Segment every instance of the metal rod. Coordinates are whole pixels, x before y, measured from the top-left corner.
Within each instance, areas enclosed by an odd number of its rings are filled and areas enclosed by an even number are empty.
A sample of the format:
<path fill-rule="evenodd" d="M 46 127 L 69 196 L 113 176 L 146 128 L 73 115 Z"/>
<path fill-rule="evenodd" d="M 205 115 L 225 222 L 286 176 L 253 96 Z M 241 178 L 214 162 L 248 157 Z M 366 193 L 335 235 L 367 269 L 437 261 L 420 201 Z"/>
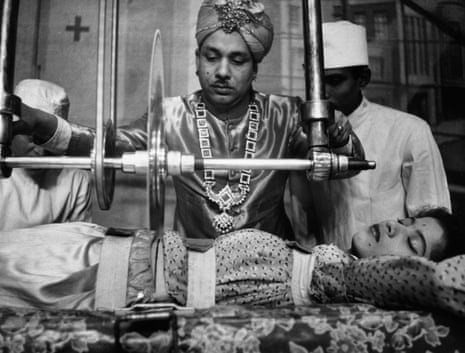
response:
<path fill-rule="evenodd" d="M 325 89 L 323 77 L 322 32 L 321 25 L 322 21 L 321 16 L 321 5 L 319 0 L 303 0 L 302 3 L 303 10 L 304 40 L 305 81 L 306 85 L 305 89 L 306 95 L 306 100 L 311 101 L 318 101 L 325 98 Z"/>
<path fill-rule="evenodd" d="M 12 128 L 12 117 L 13 111 L 17 109 L 15 99 L 12 95 L 13 90 L 14 72 L 15 70 L 14 65 L 16 46 L 17 23 L 19 7 L 19 0 L 6 0 L 0 2 L 1 10 L 0 47 L 0 139 L 0 156 L 2 157 L 10 155 L 10 145 L 13 137 Z M 0 165 L 1 175 L 7 177 L 11 174 L 11 170 Z"/>
<path fill-rule="evenodd" d="M 104 91 L 105 83 L 105 57 L 106 49 L 105 42 L 106 20 L 106 0 L 100 0 L 99 3 L 98 39 L 97 60 L 97 82 L 96 105 L 96 128 L 100 127 L 102 130 L 104 123 L 104 108 L 105 98 Z"/>
<path fill-rule="evenodd" d="M 212 169 L 217 170 L 227 170 L 231 169 L 238 170 L 242 169 L 259 170 L 309 170 L 313 168 L 315 163 L 313 160 L 301 159 L 257 159 L 227 158 L 209 159 L 195 159 L 194 164 L 194 170 Z M 42 157 L 8 157 L 0 158 L 0 162 L 12 168 L 41 169 L 52 169 L 69 168 L 84 169 L 91 170 L 93 161 L 91 157 L 46 156 Z M 148 173 L 148 152 L 146 155 L 146 162 L 133 154 L 128 153 L 116 158 L 104 158 L 104 164 L 105 168 L 119 169 L 125 172 L 134 173 Z M 361 161 L 348 158 L 348 163 L 351 168 L 356 170 L 373 169 L 376 164 L 372 161 Z M 183 170 L 182 166 L 174 169 Z M 166 166 L 165 169 L 173 169 Z"/>
<path fill-rule="evenodd" d="M 0 160 L 1 162 L 12 168 L 41 169 L 54 169 L 69 168 L 84 169 L 91 170 L 91 157 L 63 157 L 47 156 L 45 157 L 6 157 Z M 104 162 L 105 167 L 117 169 L 122 169 L 122 162 L 121 158 L 106 158 Z"/>
<path fill-rule="evenodd" d="M 116 122 L 117 100 L 117 79 L 118 57 L 118 39 L 119 17 L 119 0 L 113 0 L 112 7 L 112 16 L 111 39 L 111 58 L 110 91 L 110 119 L 112 122 L 114 127 L 116 128 Z"/>
<path fill-rule="evenodd" d="M 211 169 L 220 170 L 235 169 L 240 170 L 240 169 L 263 170 L 310 170 L 313 166 L 313 161 L 304 159 L 239 159 L 241 158 L 233 159 L 219 159 L 221 158 L 214 159 L 207 158 L 209 159 L 195 159 L 195 170 Z"/>
<path fill-rule="evenodd" d="M 11 94 L 13 90 L 14 64 L 16 41 L 17 20 L 19 7 L 19 0 L 6 0 L 2 1 L 1 36 L 2 40 L 0 44 L 0 66 L 2 102 L 6 99 L 5 94 Z"/>
<path fill-rule="evenodd" d="M 195 159 L 195 169 L 199 170 L 204 169 L 240 169 L 263 170 L 307 170 L 313 167 L 313 161 L 304 159 L 228 159 Z M 15 168 L 40 169 L 53 169 L 66 168 L 91 169 L 91 157 L 43 156 L 45 157 L 6 157 L 0 160 L 1 163 L 5 163 L 7 166 Z M 104 158 L 104 165 L 106 168 L 123 169 L 123 162 L 122 158 Z"/>
<path fill-rule="evenodd" d="M 327 134 L 327 127 L 329 124 L 330 111 L 328 102 L 326 98 L 324 79 L 323 52 L 322 27 L 321 5 L 320 0 L 302 0 L 303 20 L 304 53 L 305 85 L 306 101 L 302 107 L 302 118 L 303 124 L 307 131 L 307 137 L 310 150 L 319 151 L 324 151 L 329 149 L 329 138 Z"/>

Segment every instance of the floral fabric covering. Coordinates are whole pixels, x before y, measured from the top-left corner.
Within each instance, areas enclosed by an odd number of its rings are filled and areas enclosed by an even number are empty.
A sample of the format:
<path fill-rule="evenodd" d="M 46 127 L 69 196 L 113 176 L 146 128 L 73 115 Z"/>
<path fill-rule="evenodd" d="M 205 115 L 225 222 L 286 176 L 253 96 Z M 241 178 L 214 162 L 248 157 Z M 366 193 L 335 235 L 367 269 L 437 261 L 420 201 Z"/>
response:
<path fill-rule="evenodd" d="M 463 337 L 465 330 L 465 320 L 448 314 L 410 311 L 393 311 L 383 310 L 367 304 L 333 304 L 301 307 L 275 309 L 234 307 L 217 307 L 203 311 L 198 311 L 195 316 L 178 317 L 178 352 L 215 353 L 223 352 L 234 353 L 256 353 L 263 352 L 286 353 L 313 353 L 374 352 L 378 353 L 389 352 L 465 352 L 465 341 Z"/>
<path fill-rule="evenodd" d="M 452 353 L 465 352 L 465 341 L 462 336 L 465 331 L 465 319 L 442 312 L 398 311 L 383 310 L 367 304 L 332 304 L 307 307 L 294 307 L 275 309 L 260 307 L 230 306 L 217 306 L 210 309 L 190 311 L 180 311 L 161 316 L 153 312 L 118 314 L 107 312 L 73 311 L 41 311 L 26 309 L 0 308 L 0 348 L 3 353 L 13 353 L 32 352 L 36 353 L 85 352 L 107 353 L 114 352 L 147 353 L 156 352 L 234 353 L 285 352 L 295 353 L 384 352 L 443 352 Z"/>
<path fill-rule="evenodd" d="M 6 308 L 0 308 L 0 348 L 3 353 L 15 353 L 32 352 L 36 353 L 59 352 L 112 352 L 114 345 L 114 321 L 112 316 L 105 313 L 79 311 L 38 311 L 30 309 Z"/>

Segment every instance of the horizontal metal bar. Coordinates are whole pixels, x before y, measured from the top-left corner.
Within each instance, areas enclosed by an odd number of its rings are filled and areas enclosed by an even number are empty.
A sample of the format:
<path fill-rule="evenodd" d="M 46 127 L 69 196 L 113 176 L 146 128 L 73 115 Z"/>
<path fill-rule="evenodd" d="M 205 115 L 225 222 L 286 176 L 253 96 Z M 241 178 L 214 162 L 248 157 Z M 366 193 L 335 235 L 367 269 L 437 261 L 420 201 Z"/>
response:
<path fill-rule="evenodd" d="M 223 158 L 225 159 L 196 159 L 195 166 L 196 170 L 207 169 L 240 169 L 263 170 L 307 170 L 312 168 L 314 162 L 304 159 L 233 159 Z M 83 169 L 91 169 L 91 157 L 48 156 L 43 157 L 7 157 L 0 159 L 0 163 L 3 163 L 12 168 L 47 169 L 72 168 Z M 107 168 L 122 169 L 122 158 L 104 158 L 104 166 Z"/>
<path fill-rule="evenodd" d="M 45 157 L 6 157 L 0 159 L 0 163 L 5 163 L 8 167 L 15 168 L 40 169 L 57 169 L 64 168 L 91 169 L 91 158 L 89 157 L 43 156 Z M 105 158 L 104 162 L 104 166 L 109 168 L 120 169 L 122 168 L 121 158 Z"/>
<path fill-rule="evenodd" d="M 262 170 L 310 170 L 313 166 L 313 161 L 304 159 L 239 159 L 229 158 L 221 159 L 217 158 L 213 159 L 207 158 L 209 159 L 195 159 L 195 170 L 210 169 L 218 170 L 223 169 L 225 170 L 230 169 L 235 169 L 239 170 L 241 169 Z"/>

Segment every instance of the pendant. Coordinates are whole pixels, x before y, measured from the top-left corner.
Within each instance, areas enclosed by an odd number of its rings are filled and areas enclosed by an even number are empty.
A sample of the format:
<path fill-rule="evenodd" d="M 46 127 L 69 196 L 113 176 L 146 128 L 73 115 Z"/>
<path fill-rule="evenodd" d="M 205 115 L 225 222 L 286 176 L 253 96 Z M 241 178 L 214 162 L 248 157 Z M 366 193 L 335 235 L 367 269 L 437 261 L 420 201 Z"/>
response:
<path fill-rule="evenodd" d="M 228 214 L 224 211 L 218 215 L 214 216 L 212 224 L 217 232 L 224 234 L 229 232 L 233 230 L 233 217 Z"/>
<path fill-rule="evenodd" d="M 212 189 L 212 184 L 204 184 L 208 198 L 219 206 L 221 213 L 213 217 L 212 224 L 217 232 L 224 234 L 233 230 L 234 220 L 233 216 L 229 215 L 227 212 L 232 207 L 242 203 L 245 199 L 246 195 L 246 191 L 242 188 L 240 193 L 234 193 L 231 189 L 227 183 L 217 194 Z"/>
<path fill-rule="evenodd" d="M 233 191 L 228 183 L 217 193 L 212 190 L 216 183 L 213 170 L 204 170 L 204 181 L 203 185 L 208 199 L 217 205 L 221 213 L 213 217 L 212 224 L 216 231 L 221 234 L 229 232 L 234 229 L 234 218 L 227 213 L 232 207 L 241 205 L 245 200 L 249 191 L 249 186 L 251 179 L 251 170 L 241 170 L 240 178 L 238 187 L 241 191 Z M 195 116 L 199 139 L 199 147 L 203 158 L 212 158 L 211 142 L 208 127 L 206 108 L 204 103 L 200 102 L 195 105 Z M 257 137 L 259 133 L 260 117 L 260 113 L 256 104 L 252 102 L 249 106 L 248 117 L 248 128 L 245 146 L 244 158 L 254 158 L 256 150 Z"/>
<path fill-rule="evenodd" d="M 233 192 L 228 183 L 219 191 L 221 192 L 216 193 L 212 190 L 212 186 L 208 184 L 204 185 L 207 195 L 209 199 L 217 204 L 222 211 L 228 210 L 233 206 L 239 205 L 245 200 L 246 194 L 242 189 L 240 193 Z"/>

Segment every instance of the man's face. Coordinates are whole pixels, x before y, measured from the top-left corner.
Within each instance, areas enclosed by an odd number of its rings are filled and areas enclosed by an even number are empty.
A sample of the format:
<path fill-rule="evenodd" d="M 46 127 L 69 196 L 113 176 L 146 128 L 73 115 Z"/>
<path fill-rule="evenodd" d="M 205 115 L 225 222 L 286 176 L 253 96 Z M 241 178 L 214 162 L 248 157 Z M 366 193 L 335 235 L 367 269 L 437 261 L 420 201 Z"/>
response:
<path fill-rule="evenodd" d="M 197 67 L 200 84 L 203 90 L 204 98 L 207 102 L 219 109 L 229 109 L 244 100 L 248 96 L 255 74 L 253 58 L 246 44 L 240 35 L 236 31 L 229 34 L 219 30 L 210 35 L 203 43 L 198 52 L 196 58 Z"/>
<path fill-rule="evenodd" d="M 390 255 L 408 256 L 413 255 L 431 258 L 432 252 L 441 252 L 444 248 L 445 231 L 435 218 L 426 217 L 420 218 L 408 218 L 395 221 L 385 221 L 371 226 L 353 235 L 351 252 L 355 255 L 359 257 Z"/>
<path fill-rule="evenodd" d="M 338 69 L 325 69 L 325 81 L 326 93 L 331 104 L 333 104 L 336 109 L 342 112 L 346 115 L 348 115 L 354 111 L 360 103 L 361 97 L 361 80 L 355 77 L 350 69 L 344 68 Z"/>

